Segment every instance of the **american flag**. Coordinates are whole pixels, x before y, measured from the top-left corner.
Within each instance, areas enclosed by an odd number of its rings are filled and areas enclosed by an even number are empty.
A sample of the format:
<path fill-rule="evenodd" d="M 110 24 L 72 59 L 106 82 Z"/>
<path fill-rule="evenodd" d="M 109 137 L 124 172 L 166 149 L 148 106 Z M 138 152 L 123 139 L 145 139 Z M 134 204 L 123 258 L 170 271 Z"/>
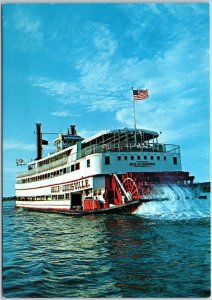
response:
<path fill-rule="evenodd" d="M 147 98 L 148 96 L 148 91 L 147 89 L 145 90 L 133 90 L 133 100 L 143 100 Z"/>

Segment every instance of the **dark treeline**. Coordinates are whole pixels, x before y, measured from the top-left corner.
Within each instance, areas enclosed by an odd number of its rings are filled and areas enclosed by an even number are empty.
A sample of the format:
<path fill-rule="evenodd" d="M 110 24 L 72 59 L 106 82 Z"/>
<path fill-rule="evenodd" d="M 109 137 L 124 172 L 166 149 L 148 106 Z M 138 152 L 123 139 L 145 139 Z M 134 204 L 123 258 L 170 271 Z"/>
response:
<path fill-rule="evenodd" d="M 3 201 L 11 201 L 11 200 L 15 201 L 16 199 L 16 197 L 15 196 L 11 196 L 9 197 L 3 197 Z"/>

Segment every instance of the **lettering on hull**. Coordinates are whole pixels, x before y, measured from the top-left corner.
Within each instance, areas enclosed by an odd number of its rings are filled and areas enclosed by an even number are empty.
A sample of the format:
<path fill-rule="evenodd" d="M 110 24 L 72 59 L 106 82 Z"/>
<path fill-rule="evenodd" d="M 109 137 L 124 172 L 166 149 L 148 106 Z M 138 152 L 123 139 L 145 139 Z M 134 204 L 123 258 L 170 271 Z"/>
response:
<path fill-rule="evenodd" d="M 150 167 L 155 165 L 155 162 L 149 162 L 143 161 L 145 162 L 140 162 L 130 163 L 130 166 L 139 167 Z"/>
<path fill-rule="evenodd" d="M 60 185 L 52 186 L 51 189 L 51 193 L 66 192 L 73 192 L 82 190 L 87 189 L 91 187 L 91 183 L 89 179 L 83 179 L 85 180 L 81 180 L 69 183 L 70 184 Z"/>

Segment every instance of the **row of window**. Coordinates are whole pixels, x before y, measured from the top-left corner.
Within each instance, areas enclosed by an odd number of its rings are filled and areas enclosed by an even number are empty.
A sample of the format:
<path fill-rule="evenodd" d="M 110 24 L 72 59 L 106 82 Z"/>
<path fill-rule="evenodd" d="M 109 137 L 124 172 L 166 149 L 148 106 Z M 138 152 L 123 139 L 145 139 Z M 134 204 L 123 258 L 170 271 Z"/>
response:
<path fill-rule="evenodd" d="M 71 165 L 71 172 L 75 171 L 80 169 L 80 163 L 79 162 L 73 165 Z M 90 164 L 90 159 L 87 159 L 86 163 L 88 168 L 89 166 L 90 168 L 91 162 Z"/>
<path fill-rule="evenodd" d="M 70 167 L 65 167 L 67 168 L 61 168 L 61 169 L 56 171 L 43 174 L 35 176 L 32 177 L 19 180 L 17 180 L 17 183 L 24 183 L 40 181 L 41 180 L 53 178 L 70 172 Z"/>
<path fill-rule="evenodd" d="M 37 196 L 31 197 L 17 197 L 17 200 L 20 201 L 39 201 L 58 200 L 62 200 L 69 199 L 70 201 L 70 193 L 66 193 L 64 194 L 46 195 Z M 88 196 L 92 199 L 93 196 L 97 196 L 102 194 L 101 188 L 97 188 L 93 190 L 92 189 L 88 189 L 84 191 L 86 199 L 90 198 Z"/>
<path fill-rule="evenodd" d="M 132 161 L 136 159 L 137 157 L 137 160 L 141 160 L 141 156 L 136 156 L 138 157 L 132 156 L 117 156 L 117 160 L 119 161 L 123 160 L 127 161 L 125 160 L 130 160 Z M 152 160 L 159 160 L 163 159 L 165 162 L 167 159 L 167 157 L 165 156 L 161 156 L 163 157 L 159 156 L 155 157 L 156 156 L 150 156 L 149 159 Z M 110 164 L 110 156 L 105 156 L 105 163 L 106 165 Z M 173 163 L 176 164 L 177 164 L 177 157 L 173 157 Z M 147 160 L 148 159 L 146 155 L 144 157 L 143 155 L 143 160 Z"/>
<path fill-rule="evenodd" d="M 121 161 L 123 158 L 123 160 L 127 160 L 130 159 L 131 161 L 137 159 L 137 160 L 141 160 L 141 156 L 139 154 L 137 157 L 133 156 L 117 156 L 117 160 Z M 80 169 L 80 163 L 78 163 L 76 164 L 71 166 L 71 172 L 75 171 Z M 110 156 L 105 156 L 105 163 L 106 165 L 110 164 Z M 91 166 L 90 159 L 88 159 L 87 162 L 87 167 L 89 167 Z M 177 157 L 174 157 L 173 160 L 174 160 L 174 164 L 177 164 Z M 167 159 L 167 157 L 166 156 L 162 156 L 162 158 L 165 162 Z M 149 158 L 150 160 L 154 160 L 155 158 L 154 156 L 150 156 Z M 148 159 L 146 155 L 142 157 L 144 158 L 142 159 L 146 160 Z M 161 157 L 159 156 L 156 157 L 157 160 L 161 160 Z"/>
<path fill-rule="evenodd" d="M 49 195 L 45 196 L 46 195 L 41 196 L 27 197 L 17 197 L 17 200 L 20 201 L 42 201 L 55 200 L 59 200 L 70 199 L 70 193 L 66 193 L 66 194 L 53 195 Z"/>
<path fill-rule="evenodd" d="M 117 159 L 120 160 L 126 160 L 130 159 L 131 160 L 135 160 L 135 157 L 133 156 L 125 156 L 123 157 L 119 155 L 118 157 L 117 155 Z M 110 156 L 105 156 L 105 164 L 108 165 L 110 164 Z M 150 160 L 154 160 L 156 158 L 158 160 L 162 159 L 161 158 L 159 155 L 156 157 L 155 158 L 152 154 L 149 158 Z M 173 164 L 176 165 L 177 165 L 177 157 L 173 157 Z M 141 160 L 141 156 L 139 154 L 137 157 L 137 160 Z M 145 160 L 147 160 L 147 156 L 145 154 L 143 158 Z M 165 161 L 167 160 L 166 156 L 162 156 Z"/>
<path fill-rule="evenodd" d="M 71 165 L 71 172 L 75 171 L 80 169 L 80 164 L 78 161 L 78 163 Z"/>
<path fill-rule="evenodd" d="M 39 181 L 41 180 L 48 179 L 63 175 L 67 173 L 75 171 L 80 169 L 80 164 L 79 162 L 69 167 L 63 168 L 59 170 L 52 172 L 47 173 L 35 176 L 32 177 L 19 180 L 15 181 L 19 184 L 22 183 L 26 183 Z M 90 161 L 91 160 L 87 160 L 87 166 L 89 167 L 90 165 Z M 89 161 L 89 164 L 88 162 Z"/>
<path fill-rule="evenodd" d="M 45 159 L 47 160 L 43 160 L 39 162 L 38 161 L 38 165 L 39 167 L 47 164 L 47 165 L 54 162 L 64 158 L 67 158 L 71 152 L 71 150 L 69 150 L 64 153 L 59 154 L 50 158 Z"/>
<path fill-rule="evenodd" d="M 121 157 L 123 156 L 118 156 L 117 158 L 118 160 L 122 160 L 122 159 L 126 160 L 130 159 L 131 160 L 135 160 L 135 156 L 127 156 Z M 150 156 L 149 158 L 150 160 L 154 160 L 155 157 L 154 156 Z M 142 159 L 140 155 L 138 155 L 137 158 L 137 160 L 141 160 Z M 146 155 L 144 157 L 143 155 L 143 160 L 147 160 L 148 159 Z M 159 160 L 162 158 L 159 156 L 157 156 L 157 160 Z M 167 159 L 166 156 L 163 156 L 164 161 L 165 160 Z"/>

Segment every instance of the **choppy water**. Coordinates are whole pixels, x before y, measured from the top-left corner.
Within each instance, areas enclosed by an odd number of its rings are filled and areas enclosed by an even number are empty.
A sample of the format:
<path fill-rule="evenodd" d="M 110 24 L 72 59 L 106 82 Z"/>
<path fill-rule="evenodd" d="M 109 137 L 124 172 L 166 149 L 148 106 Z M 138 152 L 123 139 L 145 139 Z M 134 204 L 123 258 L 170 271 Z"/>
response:
<path fill-rule="evenodd" d="M 53 214 L 47 214 L 14 209 L 14 202 L 10 201 L 3 202 L 3 293 L 5 297 L 105 297 L 196 297 L 208 297 L 210 293 L 210 228 L 209 199 L 190 199 L 186 191 L 168 190 L 170 201 L 145 203 L 134 215 L 108 215 L 76 217 L 70 217 Z"/>

